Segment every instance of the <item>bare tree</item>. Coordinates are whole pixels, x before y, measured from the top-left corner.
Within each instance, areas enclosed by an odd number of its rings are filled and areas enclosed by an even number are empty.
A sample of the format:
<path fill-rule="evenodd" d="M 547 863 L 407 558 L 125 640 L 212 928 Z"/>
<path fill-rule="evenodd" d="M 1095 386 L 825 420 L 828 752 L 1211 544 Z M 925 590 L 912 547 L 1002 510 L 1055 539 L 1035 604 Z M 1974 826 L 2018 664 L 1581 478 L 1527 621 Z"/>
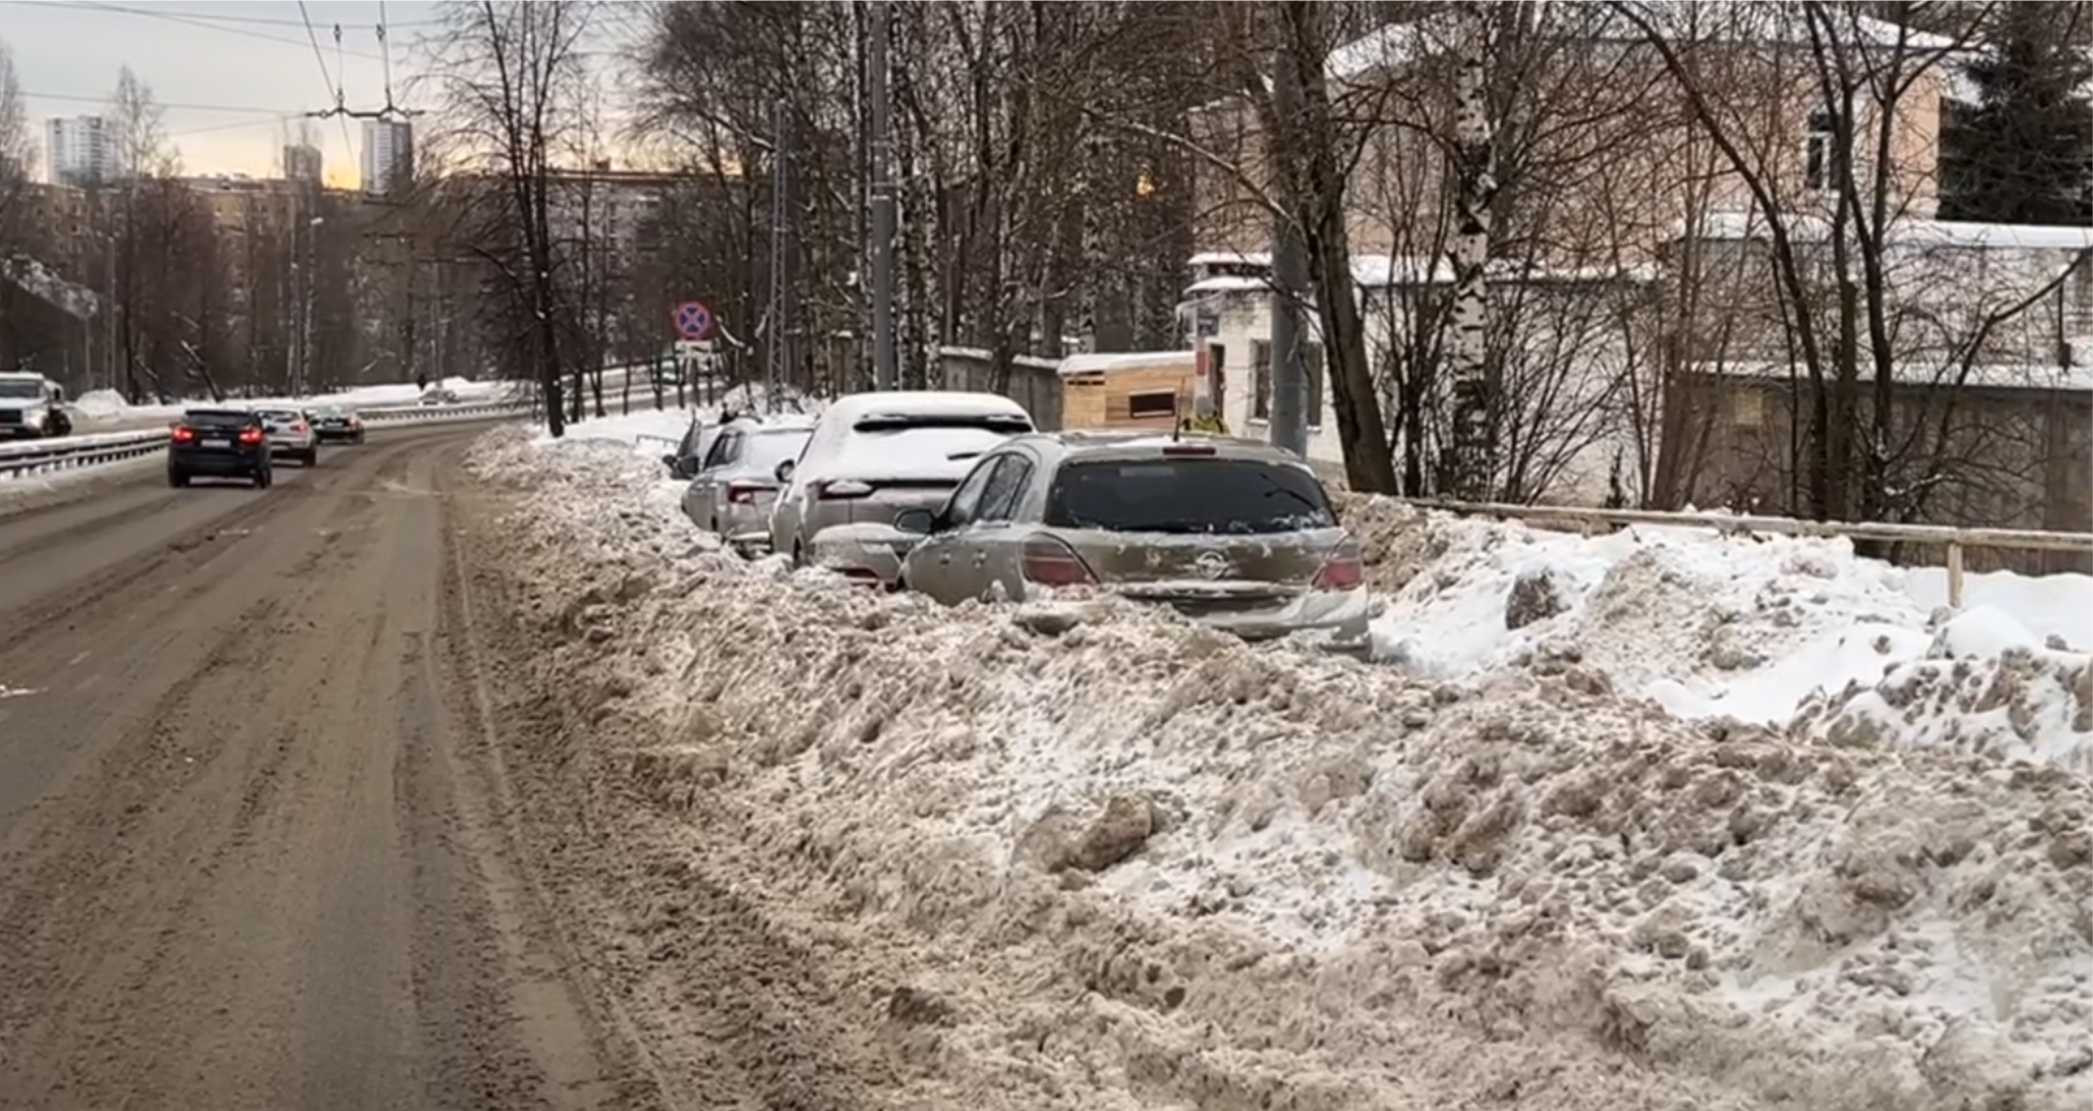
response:
<path fill-rule="evenodd" d="M 532 341 L 526 352 L 545 401 L 548 427 L 556 437 L 565 427 L 561 385 L 563 313 L 570 311 L 558 285 L 560 260 L 553 223 L 554 166 L 574 126 L 586 75 L 580 46 L 596 7 L 580 0 L 519 3 L 484 0 L 478 3 L 457 2 L 445 9 L 446 28 L 434 47 L 430 75 L 440 92 L 451 129 L 444 138 L 463 167 L 483 175 L 491 186 L 478 196 L 486 210 L 469 248 L 498 274 L 512 308 L 508 322 L 521 325 Z"/>

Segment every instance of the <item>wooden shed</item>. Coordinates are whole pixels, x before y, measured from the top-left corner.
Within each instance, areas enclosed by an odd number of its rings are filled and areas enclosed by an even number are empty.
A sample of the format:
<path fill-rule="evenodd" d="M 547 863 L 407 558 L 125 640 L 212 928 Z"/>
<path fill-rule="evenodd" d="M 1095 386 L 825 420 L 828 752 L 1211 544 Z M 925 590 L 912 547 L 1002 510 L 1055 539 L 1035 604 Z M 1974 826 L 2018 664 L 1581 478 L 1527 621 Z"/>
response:
<path fill-rule="evenodd" d="M 1058 370 L 1063 396 L 1062 412 L 1065 429 L 1172 429 L 1181 415 L 1190 416 L 1196 375 L 1195 352 L 1188 350 L 1074 355 L 1063 359 Z"/>

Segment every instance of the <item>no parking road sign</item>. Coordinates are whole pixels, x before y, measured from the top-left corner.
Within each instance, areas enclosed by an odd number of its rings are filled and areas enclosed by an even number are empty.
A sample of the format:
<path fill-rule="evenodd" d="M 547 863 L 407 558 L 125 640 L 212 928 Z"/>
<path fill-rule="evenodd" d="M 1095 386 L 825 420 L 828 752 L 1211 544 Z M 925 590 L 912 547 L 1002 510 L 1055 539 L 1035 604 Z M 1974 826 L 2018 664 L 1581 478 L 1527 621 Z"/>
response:
<path fill-rule="evenodd" d="M 712 339 L 717 329 L 717 321 L 707 306 L 700 301 L 688 301 L 676 305 L 673 310 L 673 319 L 676 330 L 683 339 L 691 341 L 702 341 Z"/>

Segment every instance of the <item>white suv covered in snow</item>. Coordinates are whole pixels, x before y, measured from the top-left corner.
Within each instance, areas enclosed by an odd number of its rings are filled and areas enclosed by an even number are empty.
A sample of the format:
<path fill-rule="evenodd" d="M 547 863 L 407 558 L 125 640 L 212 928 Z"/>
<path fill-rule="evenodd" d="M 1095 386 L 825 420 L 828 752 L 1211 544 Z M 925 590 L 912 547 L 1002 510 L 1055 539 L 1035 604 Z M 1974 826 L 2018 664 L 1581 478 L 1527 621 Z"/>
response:
<path fill-rule="evenodd" d="M 1016 401 L 994 394 L 908 391 L 855 394 L 838 399 L 824 411 L 799 459 L 779 462 L 773 475 L 783 488 L 773 509 L 769 526 L 773 550 L 800 564 L 808 562 L 817 532 L 845 525 L 890 525 L 897 513 L 906 508 L 936 509 L 974 466 L 974 461 L 1009 437 L 1032 431 L 1030 416 Z"/>
<path fill-rule="evenodd" d="M 0 436 L 19 436 L 36 437 L 68 435 L 72 429 L 71 419 L 64 405 L 65 399 L 63 387 L 40 375 L 32 373 L 0 373 Z"/>

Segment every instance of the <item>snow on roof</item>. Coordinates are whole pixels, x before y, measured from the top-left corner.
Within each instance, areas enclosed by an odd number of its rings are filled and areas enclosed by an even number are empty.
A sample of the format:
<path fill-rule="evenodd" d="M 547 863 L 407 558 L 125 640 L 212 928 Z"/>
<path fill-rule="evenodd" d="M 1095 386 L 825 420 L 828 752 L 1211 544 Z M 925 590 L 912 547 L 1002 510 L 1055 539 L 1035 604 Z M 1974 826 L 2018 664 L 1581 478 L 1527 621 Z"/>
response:
<path fill-rule="evenodd" d="M 984 348 L 950 345 L 943 345 L 938 349 L 941 356 L 949 356 L 970 359 L 982 362 L 992 362 L 994 357 L 993 352 Z M 1054 370 L 1058 365 L 1057 360 L 1024 354 L 1016 354 L 1011 357 L 1012 365 L 1048 370 Z"/>
<path fill-rule="evenodd" d="M 1270 282 L 1266 277 L 1251 275 L 1217 275 L 1196 281 L 1184 289 L 1184 294 L 1189 296 L 1210 293 L 1245 292 L 1262 292 L 1270 290 Z"/>
<path fill-rule="evenodd" d="M 1069 356 L 1062 361 L 1057 372 L 1064 378 L 1091 373 L 1108 374 L 1144 369 L 1180 368 L 1189 373 L 1194 363 L 1195 353 L 1186 349 L 1160 351 L 1084 354 Z"/>
<path fill-rule="evenodd" d="M 1325 74 L 1338 79 L 1359 77 L 1380 69 L 1404 65 L 1449 46 L 1447 35 L 1435 36 L 1427 19 L 1414 19 L 1387 23 L 1331 50 L 1326 59 Z M 1854 37 L 1876 47 L 1895 47 L 1901 34 L 1905 49 L 1914 52 L 1946 51 L 1956 47 L 1956 39 L 1870 16 L 1852 13 L 1851 23 L 1838 28 L 1842 37 Z M 1750 41 L 1777 41 L 1806 45 L 1809 37 L 1796 20 L 1780 20 L 1770 23 L 1758 22 L 1748 25 L 1756 32 Z M 1645 38 L 1624 17 L 1608 16 L 1602 31 L 1588 36 L 1590 44 L 1641 44 Z M 1693 6 L 1702 27 L 1716 26 L 1709 13 L 1734 4 L 1701 0 Z M 1754 4 L 1738 9 L 1753 14 L 1765 11 Z"/>
<path fill-rule="evenodd" d="M 2000 363 L 1974 365 L 1962 384 L 1969 388 L 2093 391 L 2093 366 L 2063 367 L 2047 364 Z M 1806 369 L 1775 360 L 1695 364 L 1693 370 L 1722 377 L 1786 380 L 1791 375 L 1806 377 Z M 1931 360 L 1900 364 L 1892 369 L 1897 382 L 1909 385 L 1953 387 L 1961 374 L 1960 368 Z M 1863 362 L 1861 373 L 1863 380 L 1873 381 L 1872 367 Z"/>
<path fill-rule="evenodd" d="M 1354 282 L 1364 288 L 1383 288 L 1391 286 L 1450 284 L 1456 279 L 1450 260 L 1417 255 L 1355 254 L 1351 262 Z M 1492 282 L 1559 283 L 1592 283 L 1617 280 L 1639 282 L 1655 280 L 1656 270 L 1654 266 L 1602 267 L 1597 266 L 1557 267 L 1529 265 L 1518 260 L 1494 260 L 1486 267 L 1487 279 Z M 1223 293 L 1262 293 L 1272 289 L 1267 275 L 1214 275 L 1192 283 L 1183 290 L 1185 297 Z M 1200 266 L 1204 260 L 1226 257 L 1230 262 L 1248 263 L 1252 256 L 1203 254 L 1194 256 L 1191 265 Z"/>
<path fill-rule="evenodd" d="M 2046 249 L 2093 250 L 2093 227 L 2050 225 L 2023 225 L 1950 221 L 1911 217 L 1895 221 L 1890 228 L 1890 241 L 1904 245 L 1984 249 Z M 1713 213 L 1704 219 L 1702 238 L 1718 240 L 1771 237 L 1767 224 L 1755 210 L 1731 210 Z M 1790 238 L 1802 241 L 1821 241 L 1829 236 L 1831 222 L 1810 214 L 1791 214 L 1787 220 Z M 1682 223 L 1679 232 L 1682 239 L 1687 231 Z"/>
<path fill-rule="evenodd" d="M 1010 398 L 988 393 L 945 391 L 885 391 L 847 395 L 832 402 L 824 415 L 845 422 L 880 416 L 980 416 L 1011 415 L 1030 419 L 1023 407 Z"/>
<path fill-rule="evenodd" d="M 1219 265 L 1243 265 L 1261 267 L 1269 267 L 1272 262 L 1272 255 L 1268 252 L 1241 252 L 1224 250 L 1202 252 L 1194 255 L 1188 261 L 1187 265 L 1194 268 L 1209 267 Z"/>

